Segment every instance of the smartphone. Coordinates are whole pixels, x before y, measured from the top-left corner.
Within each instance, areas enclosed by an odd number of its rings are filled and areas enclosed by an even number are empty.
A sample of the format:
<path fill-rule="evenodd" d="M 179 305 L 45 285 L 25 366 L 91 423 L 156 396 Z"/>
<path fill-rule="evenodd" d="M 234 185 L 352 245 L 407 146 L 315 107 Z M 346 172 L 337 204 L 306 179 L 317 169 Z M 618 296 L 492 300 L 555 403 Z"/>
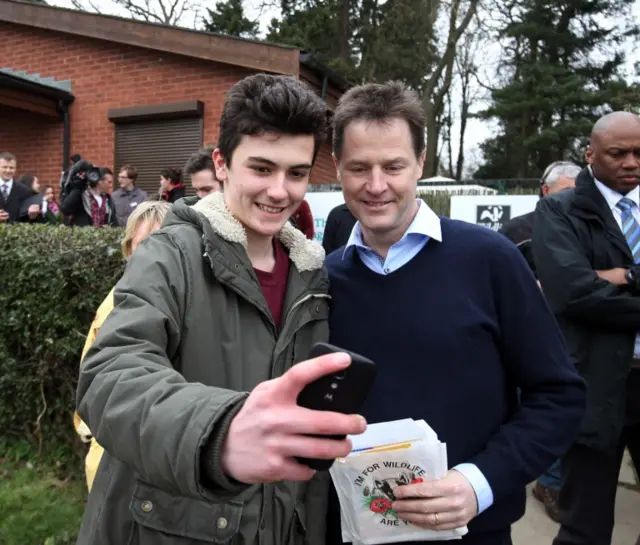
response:
<path fill-rule="evenodd" d="M 339 412 L 345 414 L 358 414 L 365 401 L 374 381 L 377 370 L 373 361 L 358 354 L 334 346 L 326 343 L 317 343 L 311 348 L 307 360 L 333 353 L 342 352 L 347 353 L 351 356 L 352 362 L 345 370 L 337 374 L 324 376 L 309 384 L 302 390 L 297 399 L 298 405 L 313 410 Z M 299 462 L 319 471 L 326 471 L 333 465 L 334 459 L 318 459 L 296 458 Z M 320 437 L 342 440 L 347 436 L 323 435 L 316 435 Z"/>

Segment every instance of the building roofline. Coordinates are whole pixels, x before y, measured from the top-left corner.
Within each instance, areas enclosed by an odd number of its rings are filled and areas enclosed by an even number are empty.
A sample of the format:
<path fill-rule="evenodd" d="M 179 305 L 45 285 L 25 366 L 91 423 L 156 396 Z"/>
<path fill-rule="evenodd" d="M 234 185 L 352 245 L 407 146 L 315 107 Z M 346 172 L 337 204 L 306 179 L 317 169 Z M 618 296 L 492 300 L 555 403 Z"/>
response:
<path fill-rule="evenodd" d="M 318 73 L 322 76 L 328 78 L 333 83 L 336 88 L 342 92 L 344 92 L 350 88 L 351 84 L 342 76 L 315 58 L 310 52 L 300 51 L 300 62 L 301 64 Z"/>
<path fill-rule="evenodd" d="M 55 100 L 61 100 L 68 103 L 74 101 L 74 96 L 71 92 L 55 86 L 35 81 L 27 77 L 23 77 L 18 74 L 12 73 L 4 69 L 0 69 L 0 87 L 13 89 Z"/>
<path fill-rule="evenodd" d="M 95 14 L 71 9 L 14 0 L 0 0 L 0 21 L 128 45 L 238 66 L 259 71 L 298 76 L 300 65 L 300 52 L 298 48 L 155 23 L 146 22 L 109 15 Z M 156 31 L 162 29 L 162 36 Z"/>

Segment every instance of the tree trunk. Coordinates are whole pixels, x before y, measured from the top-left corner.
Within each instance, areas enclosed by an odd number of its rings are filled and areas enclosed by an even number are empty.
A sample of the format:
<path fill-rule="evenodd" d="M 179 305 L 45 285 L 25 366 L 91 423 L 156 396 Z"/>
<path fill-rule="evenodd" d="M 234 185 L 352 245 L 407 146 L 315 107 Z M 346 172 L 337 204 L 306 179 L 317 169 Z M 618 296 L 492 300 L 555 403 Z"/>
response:
<path fill-rule="evenodd" d="M 337 40 L 335 46 L 335 51 L 333 57 L 343 60 L 347 65 L 350 61 L 349 30 L 350 6 L 350 0 L 339 0 L 337 24 Z"/>
<path fill-rule="evenodd" d="M 451 86 L 457 44 L 467 28 L 476 12 L 480 0 L 469 0 L 469 6 L 459 26 L 457 26 L 459 12 L 462 0 L 453 0 L 450 8 L 448 37 L 445 50 L 425 86 L 423 93 L 423 102 L 426 114 L 426 126 L 427 138 L 425 164 L 423 171 L 426 177 L 435 176 L 437 172 L 438 160 L 438 140 L 440 133 L 438 124 L 441 120 L 444 106 L 444 99 Z"/>
<path fill-rule="evenodd" d="M 451 90 L 447 94 L 447 115 L 446 119 L 447 129 L 447 143 L 448 165 L 448 172 L 447 177 L 454 177 L 453 159 L 452 136 L 453 123 L 452 110 L 452 103 Z"/>
<path fill-rule="evenodd" d="M 456 166 L 455 177 L 456 180 L 461 180 L 463 175 L 464 163 L 464 150 L 465 136 L 468 117 L 469 104 L 468 89 L 468 82 L 463 82 L 462 93 L 461 115 L 460 122 L 459 146 Z"/>
<path fill-rule="evenodd" d="M 423 177 L 426 178 L 437 175 L 438 159 L 439 127 L 437 116 L 434 108 L 427 108 L 426 115 L 426 149 L 424 166 L 423 171 Z"/>

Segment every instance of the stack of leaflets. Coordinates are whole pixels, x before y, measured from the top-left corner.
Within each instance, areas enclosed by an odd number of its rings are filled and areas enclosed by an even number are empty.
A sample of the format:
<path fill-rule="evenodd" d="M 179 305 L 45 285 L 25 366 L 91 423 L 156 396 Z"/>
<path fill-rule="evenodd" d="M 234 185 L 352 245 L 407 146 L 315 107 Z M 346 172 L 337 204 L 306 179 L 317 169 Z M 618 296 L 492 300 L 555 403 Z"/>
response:
<path fill-rule="evenodd" d="M 336 460 L 330 471 L 339 498 L 341 510 L 342 538 L 344 542 L 351 542 L 355 545 L 368 545 L 414 541 L 439 541 L 459 539 L 469 531 L 465 527 L 444 531 L 429 530 L 400 519 L 391 504 L 395 500 L 394 489 L 398 486 L 443 478 L 448 472 L 446 445 L 438 440 L 437 434 L 422 420 L 406 419 L 369 425 L 364 434 L 351 437 L 353 448 L 349 456 Z"/>

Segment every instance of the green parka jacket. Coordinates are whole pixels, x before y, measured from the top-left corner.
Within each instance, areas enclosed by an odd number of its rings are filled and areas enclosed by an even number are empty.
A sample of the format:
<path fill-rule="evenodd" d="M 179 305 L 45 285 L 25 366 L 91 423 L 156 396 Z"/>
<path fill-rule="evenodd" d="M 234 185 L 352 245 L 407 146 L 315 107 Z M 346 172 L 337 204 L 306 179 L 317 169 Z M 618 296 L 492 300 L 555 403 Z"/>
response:
<path fill-rule="evenodd" d="M 213 444 L 214 460 L 219 461 L 222 444 L 231 421 L 250 392 L 259 383 L 281 375 L 294 364 L 303 360 L 314 343 L 328 340 L 328 278 L 323 266 L 324 250 L 288 223 L 277 236 L 289 253 L 290 270 L 281 326 L 276 328 L 246 251 L 246 232 L 227 210 L 221 192 L 196 202 L 191 198 L 175 203 L 163 226 L 138 247 L 115 291 L 115 305 L 83 362 L 78 390 L 78 411 L 105 451 L 92 488 L 77 545 L 191 545 L 211 543 L 278 545 L 324 545 L 328 474 L 319 474 L 309 483 L 280 482 L 275 484 L 247 486 L 229 480 L 216 463 L 214 482 L 207 482 L 202 470 L 203 446 Z"/>

